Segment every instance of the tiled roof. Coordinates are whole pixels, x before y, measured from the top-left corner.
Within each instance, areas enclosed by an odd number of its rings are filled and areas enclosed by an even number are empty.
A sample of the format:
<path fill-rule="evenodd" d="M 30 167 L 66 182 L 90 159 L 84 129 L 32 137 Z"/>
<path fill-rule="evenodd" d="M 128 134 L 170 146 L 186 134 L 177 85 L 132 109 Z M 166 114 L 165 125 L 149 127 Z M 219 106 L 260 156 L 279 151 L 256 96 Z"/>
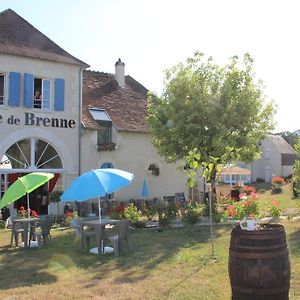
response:
<path fill-rule="evenodd" d="M 92 117 L 87 108 L 93 108 L 105 109 L 114 123 L 120 131 L 139 132 L 148 132 L 147 121 L 146 123 L 147 111 L 147 89 L 129 76 L 125 76 L 125 88 L 120 88 L 113 74 L 90 71 L 83 71 L 83 103 L 82 122 L 85 127 L 93 129 L 97 129 L 98 125 Z"/>
<path fill-rule="evenodd" d="M 56 44 L 12 10 L 8 9 L 0 13 L 0 53 L 10 54 L 42 59 L 65 63 L 75 64 L 87 67 L 89 66 L 82 61 L 74 57 Z"/>
<path fill-rule="evenodd" d="M 251 170 L 243 168 L 237 167 L 237 166 L 235 167 L 226 167 L 222 168 L 221 173 L 222 175 L 231 174 L 249 175 L 251 175 Z"/>

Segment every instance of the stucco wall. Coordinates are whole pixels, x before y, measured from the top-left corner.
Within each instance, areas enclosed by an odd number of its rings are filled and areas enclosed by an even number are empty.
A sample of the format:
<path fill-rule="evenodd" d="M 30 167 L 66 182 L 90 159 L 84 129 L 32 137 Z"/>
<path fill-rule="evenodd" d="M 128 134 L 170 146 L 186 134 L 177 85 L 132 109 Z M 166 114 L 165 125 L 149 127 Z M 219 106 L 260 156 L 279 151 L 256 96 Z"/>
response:
<path fill-rule="evenodd" d="M 103 151 L 98 152 L 96 148 L 96 143 L 97 139 L 95 130 L 84 130 L 82 136 L 82 165 L 86 171 L 91 169 L 100 168 L 103 163 L 108 162 L 112 163 L 115 168 L 125 170 L 133 173 L 135 177 L 132 184 L 115 193 L 115 198 L 119 200 L 140 199 L 144 177 L 147 179 L 149 194 L 148 198 L 167 196 L 173 195 L 178 192 L 188 192 L 186 184 L 187 178 L 186 174 L 177 170 L 178 164 L 172 163 L 167 163 L 159 156 L 151 143 L 149 134 L 137 133 L 119 132 L 117 138 L 117 149 L 111 152 Z M 147 172 L 148 166 L 153 162 L 159 166 L 160 172 L 160 176 L 155 176 Z"/>
<path fill-rule="evenodd" d="M 17 56 L 0 54 L 0 72 L 16 72 L 21 73 L 21 94 L 19 107 L 4 106 L 0 106 L 0 114 L 2 118 L 0 125 L 0 158 L 10 146 L 19 140 L 26 138 L 34 137 L 43 139 L 53 145 L 60 155 L 63 163 L 64 173 L 67 174 L 66 179 L 67 185 L 75 178 L 78 172 L 79 152 L 79 130 L 80 126 L 79 111 L 79 107 L 80 99 L 79 95 L 80 83 L 80 67 L 75 65 L 57 63 L 43 60 L 26 58 Z M 37 77 L 49 79 L 61 78 L 65 80 L 65 109 L 61 112 L 53 111 L 54 92 L 52 80 L 51 94 L 50 99 L 52 108 L 50 112 L 45 112 L 38 109 L 24 107 L 24 73 L 29 73 Z M 74 128 L 58 128 L 46 127 L 42 124 L 25 125 L 25 113 L 34 113 L 34 117 L 51 118 L 57 118 L 61 119 L 74 120 L 75 124 Z M 12 117 L 20 119 L 20 125 L 14 125 L 8 124 L 8 119 Z"/>
<path fill-rule="evenodd" d="M 252 170 L 252 180 L 256 182 L 257 178 L 261 178 L 265 180 L 266 182 L 270 182 L 271 178 L 274 176 L 284 176 L 281 164 L 281 152 L 277 151 L 272 142 L 267 138 L 262 141 L 261 146 L 261 157 L 260 159 L 253 162 L 251 172 Z"/>

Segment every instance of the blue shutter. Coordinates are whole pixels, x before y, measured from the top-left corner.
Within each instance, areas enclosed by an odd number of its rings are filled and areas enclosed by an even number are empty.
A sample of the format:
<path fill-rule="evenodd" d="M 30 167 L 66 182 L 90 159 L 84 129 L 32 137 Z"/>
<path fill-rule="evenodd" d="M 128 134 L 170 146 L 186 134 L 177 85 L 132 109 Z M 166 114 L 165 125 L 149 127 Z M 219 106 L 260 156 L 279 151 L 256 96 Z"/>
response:
<path fill-rule="evenodd" d="M 55 85 L 54 102 L 54 109 L 57 111 L 64 111 L 64 107 L 65 81 L 64 79 L 60 79 L 56 78 L 55 81 Z"/>
<path fill-rule="evenodd" d="M 9 90 L 8 105 L 13 106 L 20 106 L 20 95 L 21 77 L 21 73 L 11 72 L 9 74 Z"/>
<path fill-rule="evenodd" d="M 28 108 L 32 108 L 33 106 L 34 90 L 33 92 L 34 86 L 34 78 L 32 74 L 25 73 L 24 78 L 24 106 Z"/>
<path fill-rule="evenodd" d="M 43 80 L 43 85 L 42 100 L 43 98 L 42 107 L 43 109 L 48 110 L 50 109 L 50 80 Z"/>

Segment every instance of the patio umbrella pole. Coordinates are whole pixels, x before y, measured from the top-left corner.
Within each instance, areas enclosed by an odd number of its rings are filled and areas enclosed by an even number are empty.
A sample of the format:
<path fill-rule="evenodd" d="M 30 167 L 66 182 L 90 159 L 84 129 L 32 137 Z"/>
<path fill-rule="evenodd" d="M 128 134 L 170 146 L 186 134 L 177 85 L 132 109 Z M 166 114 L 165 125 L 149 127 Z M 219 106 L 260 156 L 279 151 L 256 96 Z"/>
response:
<path fill-rule="evenodd" d="M 101 221 L 101 208 L 100 197 L 98 197 L 98 204 L 99 218 L 100 223 Z"/>
<path fill-rule="evenodd" d="M 29 193 L 27 193 L 27 206 L 28 218 L 30 218 L 30 214 L 29 201 Z"/>

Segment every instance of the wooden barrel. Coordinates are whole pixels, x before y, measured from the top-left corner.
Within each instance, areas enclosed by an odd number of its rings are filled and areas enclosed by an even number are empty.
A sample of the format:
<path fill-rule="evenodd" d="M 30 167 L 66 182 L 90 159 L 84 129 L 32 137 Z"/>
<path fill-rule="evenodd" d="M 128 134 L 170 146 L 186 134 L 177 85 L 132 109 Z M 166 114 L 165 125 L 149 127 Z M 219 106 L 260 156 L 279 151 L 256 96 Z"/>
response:
<path fill-rule="evenodd" d="M 283 226 L 278 224 L 264 224 L 261 230 L 249 231 L 242 230 L 239 225 L 232 229 L 229 253 L 229 273 L 232 292 L 232 299 L 255 300 L 259 299 L 270 300 L 282 300 L 289 299 L 290 275 L 290 265 L 285 231 Z"/>

